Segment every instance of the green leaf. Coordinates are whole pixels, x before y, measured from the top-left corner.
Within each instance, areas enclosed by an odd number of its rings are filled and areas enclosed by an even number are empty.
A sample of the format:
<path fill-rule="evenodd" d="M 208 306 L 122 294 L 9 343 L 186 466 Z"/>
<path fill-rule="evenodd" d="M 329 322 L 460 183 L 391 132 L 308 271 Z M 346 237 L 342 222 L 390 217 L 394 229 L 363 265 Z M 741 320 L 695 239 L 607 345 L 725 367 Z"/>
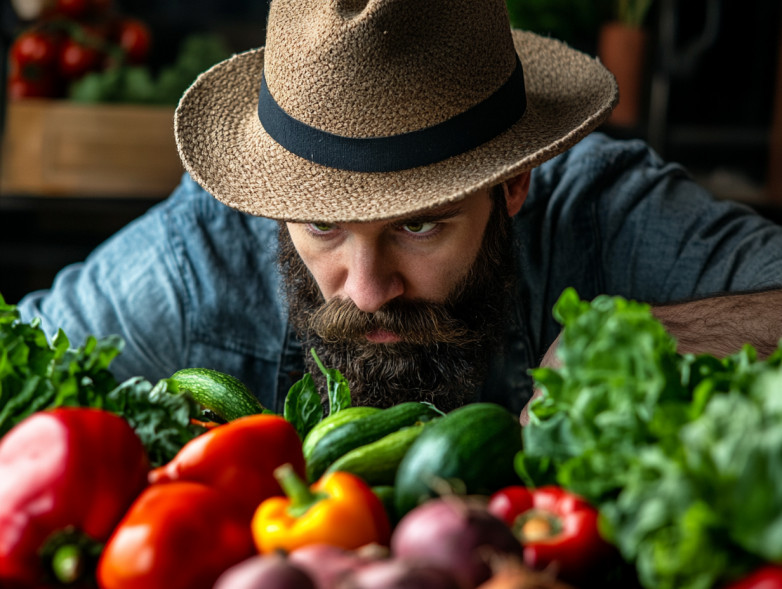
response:
<path fill-rule="evenodd" d="M 329 369 L 324 366 L 313 348 L 311 353 L 318 367 L 326 378 L 327 384 L 327 392 L 329 407 L 329 415 L 334 414 L 341 410 L 351 406 L 350 385 L 338 369 Z"/>
<path fill-rule="evenodd" d="M 306 435 L 323 417 L 323 410 L 320 396 L 314 381 L 310 373 L 306 374 L 290 388 L 285 399 L 283 417 L 293 425 L 303 441 Z"/>
<path fill-rule="evenodd" d="M 524 451 L 516 459 L 515 468 L 527 485 L 550 483 L 553 471 L 557 483 L 596 504 L 601 512 L 601 525 L 628 562 L 634 564 L 644 587 L 698 589 L 720 585 L 761 561 L 782 561 L 782 404 L 782 353 L 779 348 L 763 362 L 750 345 L 723 359 L 707 355 L 682 355 L 676 352 L 676 342 L 652 314 L 650 306 L 618 297 L 599 296 L 590 302 L 581 301 L 573 289 L 567 289 L 554 307 L 554 315 L 564 324 L 557 351 L 562 367 L 537 369 L 530 371 L 543 397 L 530 406 L 530 425 L 524 429 Z"/>
<path fill-rule="evenodd" d="M 64 332 L 60 329 L 49 344 L 38 320 L 22 323 L 15 307 L 0 303 L 0 437 L 22 420 L 36 411 L 63 406 L 99 408 L 116 413 L 128 421 L 144 443 L 153 465 L 161 464 L 171 459 L 181 446 L 202 431 L 191 424 L 190 418 L 199 415 L 199 408 L 188 398 L 169 393 L 161 386 L 154 386 L 140 377 L 118 384 L 110 370 L 110 364 L 122 350 L 125 342 L 115 335 L 103 338 L 88 336 L 82 346 L 74 348 Z"/>

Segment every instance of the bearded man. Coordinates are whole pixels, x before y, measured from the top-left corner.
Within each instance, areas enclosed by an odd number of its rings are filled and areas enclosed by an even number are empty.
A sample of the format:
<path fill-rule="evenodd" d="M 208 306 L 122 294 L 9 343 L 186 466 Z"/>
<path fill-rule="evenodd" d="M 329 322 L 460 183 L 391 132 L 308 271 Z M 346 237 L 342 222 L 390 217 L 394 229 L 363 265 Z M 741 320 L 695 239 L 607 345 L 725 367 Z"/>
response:
<path fill-rule="evenodd" d="M 406 400 L 428 400 L 447 410 L 470 401 L 494 401 L 520 413 L 533 393 L 528 369 L 551 359 L 559 329 L 550 312 L 563 289 L 573 286 L 584 300 L 605 292 L 650 303 L 684 350 L 729 354 L 747 341 L 767 353 L 782 336 L 782 230 L 741 205 L 717 201 L 693 182 L 679 166 L 666 164 L 641 141 L 616 141 L 596 131 L 618 101 L 615 80 L 598 61 L 555 40 L 510 28 L 504 0 L 271 0 L 265 46 L 232 57 L 201 75 L 180 101 L 174 122 L 177 145 L 187 173 L 172 196 L 103 244 L 83 263 L 64 268 L 49 291 L 32 293 L 18 304 L 24 320 L 40 317 L 49 333 L 61 326 L 75 343 L 88 335 L 121 334 L 127 347 L 112 366 L 119 379 L 138 374 L 154 381 L 190 365 L 210 367 L 241 378 L 267 407 L 280 411 L 288 389 L 305 371 L 312 347 L 327 366 L 346 374 L 356 403 L 386 406 Z"/>

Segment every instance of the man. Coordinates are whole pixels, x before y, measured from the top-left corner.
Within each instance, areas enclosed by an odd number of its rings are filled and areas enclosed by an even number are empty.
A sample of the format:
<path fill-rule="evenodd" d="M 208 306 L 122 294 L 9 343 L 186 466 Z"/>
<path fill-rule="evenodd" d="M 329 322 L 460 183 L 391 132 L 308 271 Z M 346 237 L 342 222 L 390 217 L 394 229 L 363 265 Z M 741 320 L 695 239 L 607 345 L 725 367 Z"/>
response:
<path fill-rule="evenodd" d="M 24 319 L 41 316 L 48 331 L 63 327 L 75 343 L 88 334 L 121 333 L 128 345 L 113 366 L 119 378 L 140 373 L 153 381 L 186 366 L 208 366 L 244 379 L 264 404 L 278 410 L 290 385 L 308 368 L 317 377 L 309 350 L 348 377 L 356 403 L 386 405 L 409 399 L 429 399 L 445 410 L 473 400 L 495 401 L 520 412 L 533 392 L 528 372 L 550 350 L 560 328 L 551 317 L 551 307 L 564 288 L 573 285 L 584 299 L 606 292 L 650 302 L 684 349 L 726 353 L 749 341 L 768 352 L 782 335 L 782 232 L 738 205 L 716 202 L 675 166 L 665 165 L 640 142 L 619 143 L 592 132 L 607 116 L 617 99 L 614 79 L 598 62 L 555 41 L 509 28 L 503 0 L 309 0 L 274 0 L 270 6 L 266 48 L 237 55 L 203 74 L 181 100 L 175 120 L 178 147 L 188 173 L 173 196 L 100 247 L 85 263 L 62 270 L 51 291 L 29 295 L 20 305 Z"/>

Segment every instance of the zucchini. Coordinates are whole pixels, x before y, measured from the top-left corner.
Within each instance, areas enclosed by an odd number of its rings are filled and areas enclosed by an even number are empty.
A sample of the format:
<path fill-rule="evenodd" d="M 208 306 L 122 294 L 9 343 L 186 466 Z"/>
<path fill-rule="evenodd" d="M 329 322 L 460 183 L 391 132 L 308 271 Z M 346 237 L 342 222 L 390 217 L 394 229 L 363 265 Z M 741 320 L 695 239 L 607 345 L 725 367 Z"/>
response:
<path fill-rule="evenodd" d="M 303 441 L 303 453 L 306 460 L 311 454 L 313 449 L 320 441 L 323 436 L 334 429 L 341 426 L 350 421 L 381 411 L 378 407 L 361 406 L 347 407 L 329 415 L 316 424 L 305 437 Z"/>
<path fill-rule="evenodd" d="M 398 466 L 407 450 L 422 432 L 426 424 L 419 422 L 411 426 L 404 427 L 383 437 L 376 441 L 356 448 L 348 452 L 339 458 L 329 466 L 326 472 L 341 471 L 347 471 L 360 477 L 371 486 L 386 485 L 393 485 Z"/>
<path fill-rule="evenodd" d="M 451 484 L 455 493 L 488 495 L 505 486 L 519 482 L 514 466 L 514 458 L 522 448 L 521 428 L 518 417 L 499 405 L 488 403 L 472 403 L 452 411 L 426 428 L 410 447 L 399 465 L 394 485 L 396 513 L 400 517 L 427 499 L 439 495 L 437 485 L 443 481 Z"/>
<path fill-rule="evenodd" d="M 348 422 L 327 432 L 312 449 L 307 459 L 307 476 L 310 482 L 314 482 L 321 477 L 328 467 L 339 458 L 353 449 L 373 442 L 403 427 L 412 425 L 419 421 L 428 420 L 442 414 L 429 403 L 406 402 Z"/>
<path fill-rule="evenodd" d="M 209 368 L 188 368 L 177 371 L 167 379 L 169 390 L 174 393 L 182 392 L 187 394 L 203 407 L 211 411 L 221 418 L 230 421 L 245 416 L 262 413 L 270 413 L 240 380 L 230 375 Z"/>

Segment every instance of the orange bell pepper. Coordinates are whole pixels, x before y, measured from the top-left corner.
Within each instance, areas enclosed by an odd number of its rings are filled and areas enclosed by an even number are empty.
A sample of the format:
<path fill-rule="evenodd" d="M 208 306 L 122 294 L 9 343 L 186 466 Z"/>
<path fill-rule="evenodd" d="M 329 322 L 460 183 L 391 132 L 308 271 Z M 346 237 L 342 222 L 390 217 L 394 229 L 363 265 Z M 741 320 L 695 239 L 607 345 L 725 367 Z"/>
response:
<path fill-rule="evenodd" d="M 268 553 L 278 550 L 290 551 L 303 546 L 313 544 L 328 544 L 350 550 L 372 543 L 387 545 L 390 537 L 390 524 L 382 502 L 362 479 L 350 473 L 337 471 L 325 475 L 309 488 L 290 465 L 284 465 L 274 471 L 287 497 L 272 497 L 262 502 L 254 514 L 251 526 L 254 540 L 260 553 Z"/>

